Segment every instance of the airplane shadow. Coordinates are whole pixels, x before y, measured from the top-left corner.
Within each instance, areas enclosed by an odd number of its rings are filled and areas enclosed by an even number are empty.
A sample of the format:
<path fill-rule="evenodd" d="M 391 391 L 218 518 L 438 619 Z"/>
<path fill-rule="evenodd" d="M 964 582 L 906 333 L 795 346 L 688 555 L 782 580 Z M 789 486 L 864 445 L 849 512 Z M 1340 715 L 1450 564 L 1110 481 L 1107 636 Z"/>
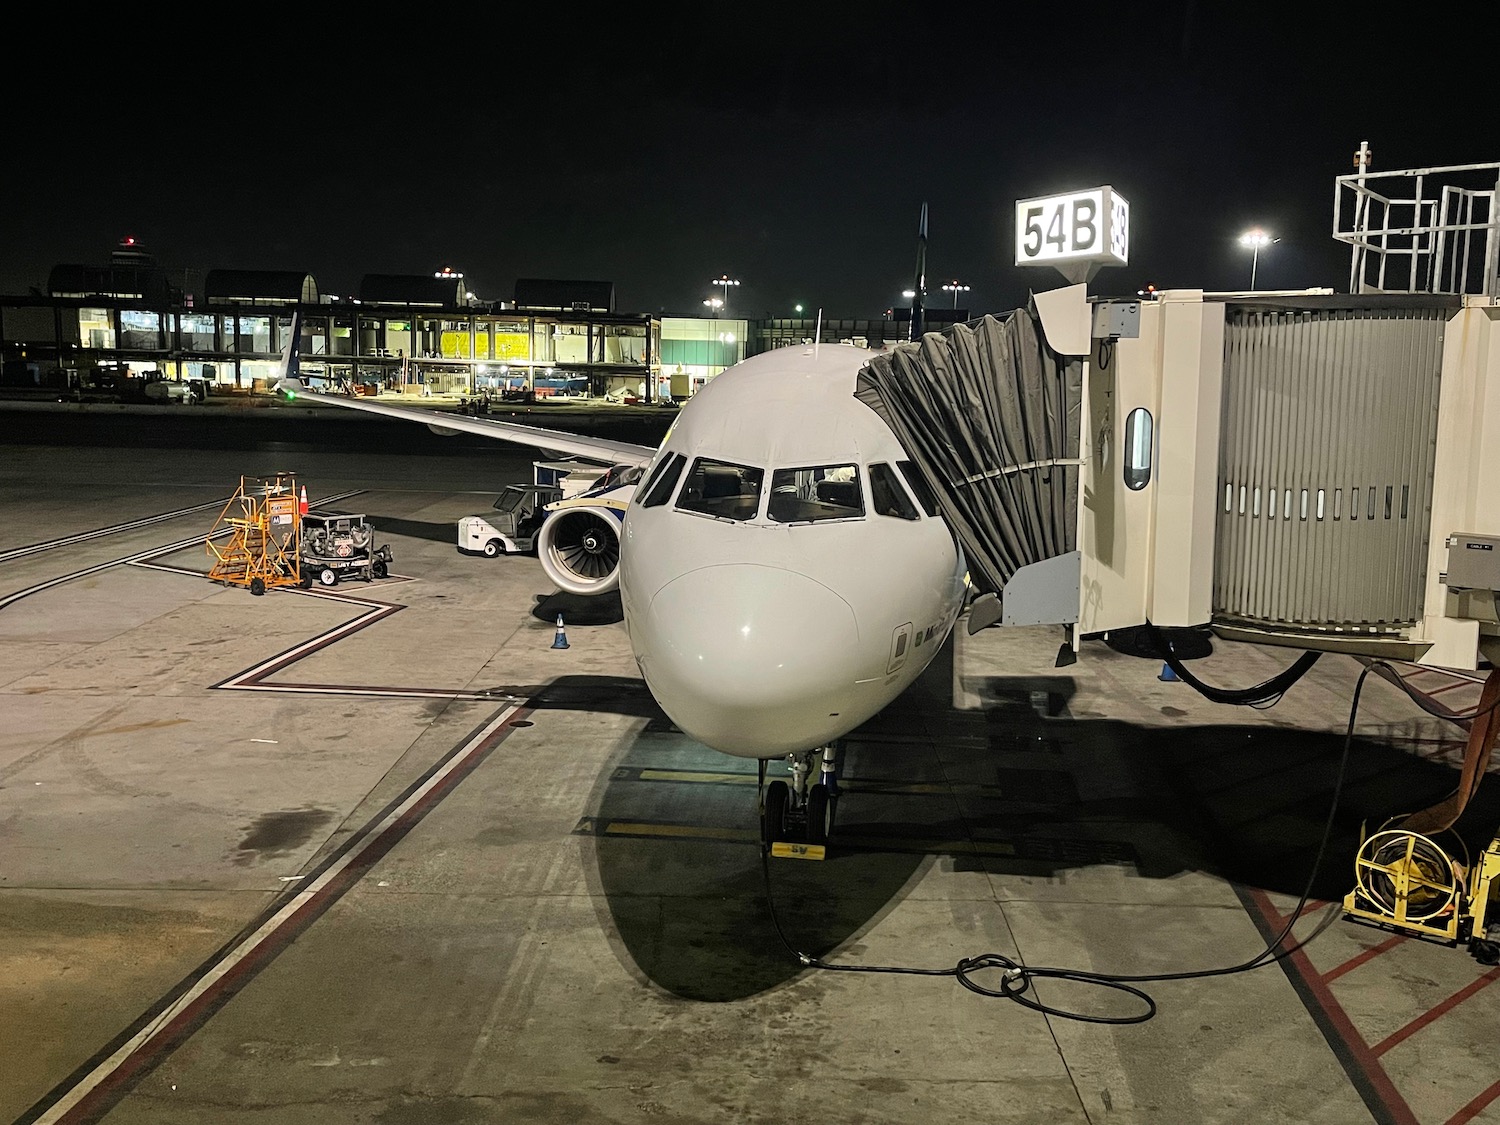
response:
<path fill-rule="evenodd" d="M 1192 871 L 1280 893 L 1301 894 L 1312 872 L 1342 758 L 1343 735 L 1256 725 L 1148 726 L 1064 714 L 1071 684 L 1065 676 L 987 678 L 967 686 L 988 697 L 985 710 L 959 711 L 951 704 L 951 656 L 946 651 L 904 695 L 846 740 L 835 842 L 823 863 L 772 860 L 767 875 L 756 840 L 755 763 L 716 755 L 676 730 L 637 681 L 556 683 L 542 692 L 543 705 L 608 707 L 648 719 L 603 772 L 577 830 L 592 846 L 601 920 L 615 936 L 618 955 L 643 979 L 679 997 L 705 1001 L 734 1000 L 776 987 L 804 971 L 788 944 L 814 957 L 857 948 L 858 937 L 900 901 L 915 878 L 940 859 L 954 870 L 1042 878 L 1103 864 L 1123 868 L 1127 877 L 1162 880 Z M 1313 881 L 1314 899 L 1337 901 L 1349 890 L 1361 830 L 1376 831 L 1389 816 L 1418 809 L 1450 793 L 1459 774 L 1449 765 L 1415 756 L 1410 738 L 1395 732 L 1390 740 L 1357 739 L 1353 745 L 1330 841 Z M 1460 822 L 1460 834 L 1475 860 L 1500 824 L 1500 799 L 1483 787 Z"/>
<path fill-rule="evenodd" d="M 620 596 L 617 590 L 606 594 L 584 596 L 571 594 L 560 591 L 537 595 L 532 614 L 537 619 L 553 622 L 559 614 L 563 615 L 565 624 L 587 626 L 614 624 L 623 621 L 623 610 Z"/>

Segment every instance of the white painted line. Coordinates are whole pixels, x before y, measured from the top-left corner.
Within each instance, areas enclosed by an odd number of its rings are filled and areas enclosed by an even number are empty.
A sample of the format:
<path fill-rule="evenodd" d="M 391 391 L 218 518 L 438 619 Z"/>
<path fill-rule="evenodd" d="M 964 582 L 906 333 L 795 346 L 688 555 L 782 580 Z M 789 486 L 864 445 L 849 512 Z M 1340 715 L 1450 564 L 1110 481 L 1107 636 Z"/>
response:
<path fill-rule="evenodd" d="M 198 981 L 146 1027 L 128 1040 L 34 1121 L 34 1125 L 56 1125 L 93 1090 L 120 1068 L 128 1059 L 169 1028 L 195 1002 L 213 989 L 226 975 L 260 947 L 380 839 L 401 818 L 470 757 L 487 739 L 506 724 L 519 708 L 509 705 L 467 742 L 442 767 L 377 822 L 366 826 L 355 838 L 357 842 L 248 937 L 213 964 Z"/>

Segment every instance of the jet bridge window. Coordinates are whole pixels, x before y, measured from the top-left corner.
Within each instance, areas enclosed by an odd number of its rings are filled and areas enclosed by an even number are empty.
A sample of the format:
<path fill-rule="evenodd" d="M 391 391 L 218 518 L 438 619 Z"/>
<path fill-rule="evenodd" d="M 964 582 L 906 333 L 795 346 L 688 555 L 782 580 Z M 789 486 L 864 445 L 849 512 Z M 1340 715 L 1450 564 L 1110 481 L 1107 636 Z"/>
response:
<path fill-rule="evenodd" d="M 758 509 L 764 473 L 762 469 L 698 458 L 687 475 L 677 503 L 677 509 L 733 520 L 747 520 L 753 518 Z"/>
<path fill-rule="evenodd" d="M 771 495 L 767 515 L 773 522 L 798 523 L 840 519 L 861 518 L 864 514 L 864 505 L 857 471 L 852 464 L 777 470 L 773 473 Z"/>
<path fill-rule="evenodd" d="M 918 510 L 900 484 L 896 474 L 888 464 L 871 464 L 868 469 L 870 484 L 872 507 L 877 514 L 915 521 L 919 519 Z"/>
<path fill-rule="evenodd" d="M 1153 446 L 1153 422 L 1151 413 L 1145 407 L 1137 407 L 1128 414 L 1125 424 L 1125 439 L 1126 455 L 1123 466 L 1123 482 L 1129 490 L 1142 490 L 1150 481 L 1152 470 Z"/>
<path fill-rule="evenodd" d="M 687 460 L 679 453 L 670 453 L 658 466 L 642 490 L 643 498 L 641 503 L 643 507 L 659 506 L 667 502 Z"/>

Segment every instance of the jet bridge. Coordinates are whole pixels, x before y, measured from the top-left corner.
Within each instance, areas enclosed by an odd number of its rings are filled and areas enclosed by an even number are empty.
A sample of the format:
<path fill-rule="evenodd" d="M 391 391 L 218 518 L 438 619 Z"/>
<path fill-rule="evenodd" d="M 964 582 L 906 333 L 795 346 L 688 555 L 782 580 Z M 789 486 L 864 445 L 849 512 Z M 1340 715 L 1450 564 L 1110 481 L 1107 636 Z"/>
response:
<path fill-rule="evenodd" d="M 1356 174 L 1337 181 L 1333 236 L 1352 247 L 1351 293 L 1164 291 L 1145 301 L 1090 301 L 1083 283 L 1034 295 L 1031 308 L 930 334 L 869 362 L 855 392 L 891 425 L 933 488 L 983 590 L 1003 596 L 971 611 L 969 625 L 1065 623 L 1073 639 L 1139 626 L 1214 627 L 1219 633 L 1306 649 L 1382 655 L 1459 669 L 1500 663 L 1500 347 L 1500 163 L 1374 173 L 1362 145 Z M 1039 224 L 1092 237 L 1052 263 L 1074 283 L 1125 259 L 1123 203 L 1106 188 L 1017 203 L 1017 264 L 1046 264 L 1058 256 Z"/>
<path fill-rule="evenodd" d="M 982 590 L 1001 592 L 1004 624 L 1070 624 L 1074 639 L 1152 622 L 1163 627 L 1213 626 L 1222 634 L 1307 649 L 1372 653 L 1467 669 L 1500 640 L 1495 593 L 1462 576 L 1476 569 L 1449 565 L 1450 541 L 1467 565 L 1500 533 L 1500 301 L 1448 294 L 1206 293 L 1169 290 L 1140 305 L 1137 335 L 1091 337 L 1101 303 L 1089 307 L 1077 285 L 1072 312 L 1042 316 L 1030 309 L 959 325 L 871 360 L 855 393 L 891 424 L 934 488 Z M 1088 358 L 1066 356 L 1050 345 L 1058 320 L 1074 319 Z"/>

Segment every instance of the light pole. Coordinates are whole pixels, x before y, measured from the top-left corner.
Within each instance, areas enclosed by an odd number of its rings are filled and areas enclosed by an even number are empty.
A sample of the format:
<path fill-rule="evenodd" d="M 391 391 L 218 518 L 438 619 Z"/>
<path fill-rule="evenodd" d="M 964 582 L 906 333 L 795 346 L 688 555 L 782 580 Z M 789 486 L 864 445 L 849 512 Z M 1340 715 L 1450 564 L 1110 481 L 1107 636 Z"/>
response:
<path fill-rule="evenodd" d="M 727 307 L 728 302 L 727 297 L 729 287 L 739 287 L 740 281 L 728 278 L 728 275 L 722 275 L 719 279 L 715 279 L 711 284 L 718 287 L 721 287 L 723 292 L 719 307 Z"/>
<path fill-rule="evenodd" d="M 960 292 L 969 292 L 971 287 L 967 284 L 963 284 L 955 280 L 945 284 L 941 287 L 943 291 L 948 291 L 953 293 L 953 307 L 956 311 L 958 296 Z"/>
<path fill-rule="evenodd" d="M 1246 232 L 1239 237 L 1239 244 L 1252 249 L 1252 269 L 1250 285 L 1250 289 L 1254 290 L 1256 286 L 1256 275 L 1258 263 L 1258 256 L 1260 249 L 1280 240 L 1271 237 L 1265 232 L 1257 228 Z"/>
<path fill-rule="evenodd" d="M 718 297 L 713 297 L 708 299 L 704 300 L 703 304 L 710 308 L 712 316 L 716 318 L 719 314 L 719 310 L 723 307 L 724 301 Z"/>

